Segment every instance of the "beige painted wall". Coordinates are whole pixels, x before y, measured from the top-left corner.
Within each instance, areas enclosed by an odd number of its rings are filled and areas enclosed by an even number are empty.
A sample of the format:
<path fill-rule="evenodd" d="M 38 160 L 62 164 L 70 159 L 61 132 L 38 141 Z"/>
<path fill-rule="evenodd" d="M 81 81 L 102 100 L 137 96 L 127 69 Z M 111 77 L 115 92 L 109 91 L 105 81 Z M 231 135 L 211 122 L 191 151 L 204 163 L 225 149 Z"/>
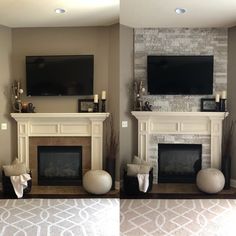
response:
<path fill-rule="evenodd" d="M 133 93 L 132 89 L 133 81 L 133 55 L 134 51 L 133 44 L 133 29 L 122 25 L 120 27 L 120 115 L 119 113 L 120 121 L 120 162 L 121 166 L 120 170 L 121 178 L 122 178 L 123 169 L 125 164 L 131 162 L 132 157 L 134 153 L 134 146 L 136 142 L 137 138 L 137 133 L 133 130 L 136 126 L 136 122 L 134 117 L 132 117 L 131 113 L 133 106 Z M 121 123 L 123 121 L 128 121 L 128 128 L 122 128 Z"/>
<path fill-rule="evenodd" d="M 232 119 L 236 120 L 236 72 L 236 68 L 235 64 L 236 60 L 236 27 L 234 27 L 229 29 L 228 34 L 228 82 L 227 86 L 228 90 L 228 111 L 229 109 L 231 119 Z M 233 148 L 232 154 L 231 173 L 231 178 L 235 179 L 236 181 L 236 145 L 234 145 Z M 235 139 L 234 142 L 236 141 Z"/>
<path fill-rule="evenodd" d="M 0 111 L 0 123 L 7 123 L 9 129 L 5 130 L 0 130 L 0 142 L 1 146 L 0 159 L 0 165 L 7 163 L 11 160 L 14 152 L 14 148 L 11 132 L 12 134 L 12 129 L 11 120 L 9 115 L 11 107 L 10 106 L 10 95 L 11 73 L 11 67 L 12 45 L 12 33 L 10 28 L 0 26 L 0 69 L 1 73 L 0 76 L 0 98 L 1 102 Z"/>
<path fill-rule="evenodd" d="M 94 92 L 100 94 L 103 89 L 108 90 L 108 86 L 113 86 L 113 81 L 117 81 L 119 77 L 119 50 L 116 48 L 119 43 L 119 25 L 113 25 L 115 26 L 103 27 L 65 28 L 29 28 L 11 29 L 0 27 L 0 65 L 1 77 L 0 81 L 2 106 L 0 108 L 0 122 L 8 122 L 9 129 L 6 131 L 0 131 L 0 140 L 4 149 L 1 153 L 0 160 L 3 163 L 10 163 L 12 159 L 16 154 L 16 124 L 10 117 L 9 113 L 11 112 L 10 103 L 10 93 L 9 88 L 13 80 L 21 80 L 25 90 L 25 55 L 39 55 L 82 54 L 91 54 L 95 55 L 94 88 Z M 68 97 L 25 97 L 24 95 L 23 99 L 33 103 L 36 107 L 36 112 L 77 112 L 78 96 Z M 108 100 L 108 108 L 110 101 L 112 105 L 116 100 L 113 93 L 119 94 L 116 86 L 115 90 L 110 92 L 111 101 Z M 112 113 L 116 112 L 115 106 L 110 105 Z"/>
<path fill-rule="evenodd" d="M 108 90 L 108 84 L 109 40 L 109 34 L 110 30 L 109 27 L 87 27 L 81 28 L 75 27 L 73 28 L 26 28 L 14 29 L 12 30 L 13 34 L 12 36 L 13 40 L 13 69 L 12 74 L 14 79 L 22 81 L 23 87 L 25 90 L 25 56 L 34 55 L 59 55 L 94 54 L 94 93 L 101 94 L 102 89 Z M 78 97 L 75 96 L 64 97 L 35 97 L 25 98 L 26 101 L 32 102 L 35 106 L 37 112 L 77 112 Z"/>
<path fill-rule="evenodd" d="M 110 41 L 109 50 L 109 59 L 108 80 L 108 98 L 109 104 L 108 109 L 113 115 L 115 128 L 118 130 L 119 124 L 119 95 L 120 97 L 119 88 L 119 24 L 110 27 L 110 32 L 109 37 Z"/>

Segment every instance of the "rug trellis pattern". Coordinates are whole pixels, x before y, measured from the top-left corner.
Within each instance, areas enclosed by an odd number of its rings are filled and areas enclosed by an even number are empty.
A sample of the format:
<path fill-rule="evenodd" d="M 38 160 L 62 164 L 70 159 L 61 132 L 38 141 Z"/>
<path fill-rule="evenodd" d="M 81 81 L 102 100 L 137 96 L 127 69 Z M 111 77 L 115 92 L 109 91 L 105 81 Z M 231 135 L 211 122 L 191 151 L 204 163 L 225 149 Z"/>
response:
<path fill-rule="evenodd" d="M 0 200 L 0 236 L 66 236 L 119 236 L 119 199 L 20 199 L 18 200 Z"/>
<path fill-rule="evenodd" d="M 120 221 L 121 227 L 121 235 L 124 236 L 214 236 L 236 236 L 236 200 L 215 199 L 197 200 L 163 200 L 145 199 L 143 200 L 121 200 L 121 217 Z"/>

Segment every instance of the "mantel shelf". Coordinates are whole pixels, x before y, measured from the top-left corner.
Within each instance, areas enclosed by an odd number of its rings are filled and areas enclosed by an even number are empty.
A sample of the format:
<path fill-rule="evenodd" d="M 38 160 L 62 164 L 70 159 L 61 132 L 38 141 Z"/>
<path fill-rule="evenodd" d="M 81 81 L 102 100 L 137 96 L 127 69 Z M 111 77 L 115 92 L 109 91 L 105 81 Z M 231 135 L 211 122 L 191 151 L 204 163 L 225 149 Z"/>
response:
<path fill-rule="evenodd" d="M 22 119 L 26 119 L 43 118 L 81 118 L 93 118 L 104 119 L 108 117 L 109 115 L 109 113 L 96 113 L 90 112 L 92 113 L 11 113 L 11 117 L 12 117 L 16 120 Z"/>
<path fill-rule="evenodd" d="M 146 117 L 144 118 L 159 117 L 204 117 L 221 118 L 223 119 L 228 116 L 229 113 L 227 112 L 168 112 L 150 111 L 132 111 L 131 114 L 137 118 L 139 118 Z"/>

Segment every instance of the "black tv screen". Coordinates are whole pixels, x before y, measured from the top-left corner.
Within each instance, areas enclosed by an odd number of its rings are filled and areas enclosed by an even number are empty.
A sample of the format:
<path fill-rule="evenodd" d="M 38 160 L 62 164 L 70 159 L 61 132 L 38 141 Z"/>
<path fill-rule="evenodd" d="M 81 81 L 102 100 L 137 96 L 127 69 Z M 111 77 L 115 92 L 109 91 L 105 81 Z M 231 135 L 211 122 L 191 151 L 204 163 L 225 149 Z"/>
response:
<path fill-rule="evenodd" d="M 213 56 L 148 56 L 147 61 L 147 70 L 148 90 L 149 94 L 154 95 L 198 95 L 213 94 Z"/>
<path fill-rule="evenodd" d="M 56 96 L 63 95 L 61 96 L 88 95 L 93 95 L 93 85 L 94 63 L 94 55 L 67 55 L 63 56 L 26 56 L 26 78 L 27 96 Z"/>

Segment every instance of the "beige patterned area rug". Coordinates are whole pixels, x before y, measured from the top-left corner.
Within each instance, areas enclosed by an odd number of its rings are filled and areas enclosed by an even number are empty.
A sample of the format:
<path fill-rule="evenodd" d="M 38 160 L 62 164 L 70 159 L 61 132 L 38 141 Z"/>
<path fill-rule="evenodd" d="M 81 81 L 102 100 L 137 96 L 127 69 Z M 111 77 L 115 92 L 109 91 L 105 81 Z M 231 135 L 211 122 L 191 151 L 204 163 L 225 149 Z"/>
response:
<path fill-rule="evenodd" d="M 164 200 L 144 199 L 142 200 L 121 200 L 120 205 L 121 203 L 121 235 L 124 236 L 198 236 L 236 236 L 236 200 L 216 199 L 192 200 Z"/>
<path fill-rule="evenodd" d="M 80 236 L 119 236 L 119 199 L 20 199 L 18 200 L 0 200 L 0 236 Z"/>

